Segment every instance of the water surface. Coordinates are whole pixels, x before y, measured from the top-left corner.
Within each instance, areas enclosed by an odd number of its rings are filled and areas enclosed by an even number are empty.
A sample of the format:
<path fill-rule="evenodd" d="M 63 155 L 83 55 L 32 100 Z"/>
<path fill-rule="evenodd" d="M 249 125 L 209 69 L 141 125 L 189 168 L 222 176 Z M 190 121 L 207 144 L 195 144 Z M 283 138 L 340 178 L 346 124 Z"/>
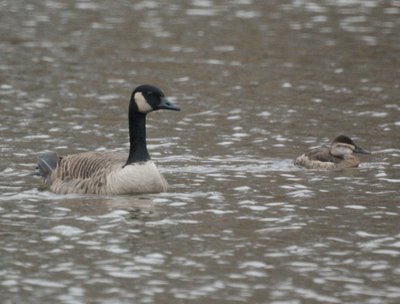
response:
<path fill-rule="evenodd" d="M 398 303 L 400 298 L 400 244 L 399 221 L 400 149 L 399 145 L 400 111 L 399 95 L 400 5 L 398 1 L 258 1 L 254 0 L 216 1 L 89 1 L 15 1 L 0 3 L 0 122 L 0 289 L 4 303 L 305 303 Z M 51 194 L 31 173 L 38 155 L 52 149 L 61 154 L 85 151 L 126 151 L 128 147 L 127 106 L 132 88 L 143 83 L 157 84 L 182 108 L 181 112 L 160 112 L 149 114 L 148 141 L 150 153 L 172 187 L 167 194 L 103 197 Z M 293 166 L 293 159 L 309 147 L 325 144 L 340 133 L 350 135 L 359 145 L 375 153 L 362 157 L 361 168 L 334 172 L 308 171 Z"/>

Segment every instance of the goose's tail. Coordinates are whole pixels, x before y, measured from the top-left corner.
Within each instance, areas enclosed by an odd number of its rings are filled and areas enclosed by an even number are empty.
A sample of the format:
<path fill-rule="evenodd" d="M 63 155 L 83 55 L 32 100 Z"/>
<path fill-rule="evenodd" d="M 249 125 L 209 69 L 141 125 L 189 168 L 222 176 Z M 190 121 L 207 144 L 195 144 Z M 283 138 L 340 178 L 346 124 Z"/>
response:
<path fill-rule="evenodd" d="M 35 175 L 41 176 L 45 179 L 47 179 L 56 168 L 58 163 L 59 158 L 56 152 L 48 152 L 43 154 L 39 157 L 36 169 L 37 169 Z"/>

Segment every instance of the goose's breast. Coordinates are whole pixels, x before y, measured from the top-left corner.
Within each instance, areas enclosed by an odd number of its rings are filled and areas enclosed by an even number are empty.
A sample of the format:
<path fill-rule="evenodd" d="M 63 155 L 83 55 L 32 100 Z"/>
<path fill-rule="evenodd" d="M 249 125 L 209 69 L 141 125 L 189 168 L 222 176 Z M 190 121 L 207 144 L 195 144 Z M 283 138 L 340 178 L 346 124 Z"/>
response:
<path fill-rule="evenodd" d="M 131 164 L 122 168 L 120 167 L 115 169 L 107 178 L 107 186 L 109 194 L 145 193 L 156 193 L 166 191 L 168 187 L 168 184 L 155 165 L 151 160 L 144 163 Z"/>

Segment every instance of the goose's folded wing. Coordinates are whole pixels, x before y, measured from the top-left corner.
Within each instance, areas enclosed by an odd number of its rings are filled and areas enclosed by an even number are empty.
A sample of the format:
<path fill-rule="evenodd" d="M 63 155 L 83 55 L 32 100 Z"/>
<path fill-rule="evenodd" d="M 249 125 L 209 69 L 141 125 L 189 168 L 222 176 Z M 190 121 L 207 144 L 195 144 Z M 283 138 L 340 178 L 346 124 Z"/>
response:
<path fill-rule="evenodd" d="M 101 174 L 105 173 L 112 168 L 116 166 L 123 166 L 127 159 L 127 155 L 120 153 L 111 153 L 89 152 L 85 152 L 87 153 L 82 153 L 70 155 L 60 158 L 59 165 L 57 169 L 57 178 L 64 180 L 65 179 L 85 179 L 92 178 Z"/>

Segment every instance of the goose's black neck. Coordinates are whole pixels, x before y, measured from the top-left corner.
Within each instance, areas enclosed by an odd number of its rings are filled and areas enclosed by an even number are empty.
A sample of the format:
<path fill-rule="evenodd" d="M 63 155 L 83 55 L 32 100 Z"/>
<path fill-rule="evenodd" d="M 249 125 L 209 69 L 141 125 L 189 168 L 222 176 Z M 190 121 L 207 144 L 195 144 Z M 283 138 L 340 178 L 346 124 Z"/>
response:
<path fill-rule="evenodd" d="M 132 163 L 143 162 L 150 160 L 150 156 L 147 150 L 146 137 L 146 114 L 135 111 L 129 110 L 129 125 L 130 145 L 130 149 L 128 159 L 126 165 L 128 165 Z"/>

